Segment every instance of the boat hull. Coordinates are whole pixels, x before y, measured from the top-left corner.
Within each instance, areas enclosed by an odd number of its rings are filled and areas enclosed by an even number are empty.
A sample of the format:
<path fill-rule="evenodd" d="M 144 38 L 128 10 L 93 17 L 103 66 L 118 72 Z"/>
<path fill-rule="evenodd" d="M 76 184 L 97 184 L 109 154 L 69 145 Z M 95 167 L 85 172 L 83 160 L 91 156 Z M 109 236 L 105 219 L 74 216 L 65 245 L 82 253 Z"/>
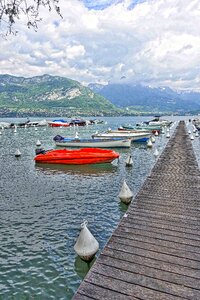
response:
<path fill-rule="evenodd" d="M 63 147 L 83 147 L 102 148 L 129 148 L 131 145 L 131 139 L 107 139 L 103 140 L 103 139 L 82 140 L 82 141 L 78 139 L 69 140 L 65 139 L 62 141 L 55 141 L 56 146 Z"/>
<path fill-rule="evenodd" d="M 52 150 L 48 151 L 45 153 L 36 155 L 34 159 L 36 163 L 57 164 L 77 165 L 90 164 L 110 163 L 111 162 L 115 159 L 119 157 L 119 154 L 115 151 L 96 148 L 83 148 L 85 149 L 72 150 L 66 149 L 56 150 Z"/>
<path fill-rule="evenodd" d="M 150 132 L 146 133 L 140 133 L 123 131 L 118 131 L 120 132 L 110 132 L 99 134 L 95 134 L 91 136 L 94 138 L 101 138 L 105 139 L 115 138 L 121 138 L 123 139 L 130 138 L 132 142 L 145 142 L 151 137 L 151 133 Z"/>

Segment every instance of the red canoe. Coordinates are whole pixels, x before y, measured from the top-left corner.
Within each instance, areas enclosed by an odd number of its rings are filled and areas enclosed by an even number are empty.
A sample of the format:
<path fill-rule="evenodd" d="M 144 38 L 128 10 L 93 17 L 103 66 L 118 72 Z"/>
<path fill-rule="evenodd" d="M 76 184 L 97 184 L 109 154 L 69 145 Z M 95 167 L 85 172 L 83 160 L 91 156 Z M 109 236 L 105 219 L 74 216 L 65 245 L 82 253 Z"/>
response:
<path fill-rule="evenodd" d="M 108 163 L 119 157 L 119 153 L 116 152 L 111 150 L 96 148 L 82 148 L 80 149 L 72 150 L 66 149 L 62 149 L 50 150 L 44 153 L 36 155 L 37 156 L 33 159 L 38 163 L 59 164 L 77 165 L 78 164 L 91 164 Z"/>

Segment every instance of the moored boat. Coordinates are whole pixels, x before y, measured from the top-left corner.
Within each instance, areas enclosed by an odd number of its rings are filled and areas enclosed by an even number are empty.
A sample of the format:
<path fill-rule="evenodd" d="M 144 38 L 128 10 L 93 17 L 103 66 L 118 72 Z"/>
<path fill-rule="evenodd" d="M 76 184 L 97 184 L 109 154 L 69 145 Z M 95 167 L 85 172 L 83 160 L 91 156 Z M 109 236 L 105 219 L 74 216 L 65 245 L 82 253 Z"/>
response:
<path fill-rule="evenodd" d="M 130 131 L 110 130 L 107 131 L 103 133 L 101 133 L 93 134 L 92 136 L 94 139 L 99 138 L 99 139 L 104 138 L 102 139 L 111 138 L 130 138 L 132 142 L 146 142 L 151 136 L 151 132 L 133 131 L 135 132 Z"/>
<path fill-rule="evenodd" d="M 118 147 L 123 148 L 127 148 L 131 146 L 131 139 L 129 138 L 124 139 L 124 138 L 101 139 L 96 139 L 76 138 L 65 138 L 59 135 L 58 135 L 53 138 L 53 139 L 55 142 L 56 146 L 67 147 L 83 147 L 102 148 L 114 148 Z"/>
<path fill-rule="evenodd" d="M 57 120 L 49 121 L 48 120 L 48 125 L 51 127 L 69 127 L 70 125 L 71 124 L 67 121 L 62 119 L 55 119 Z"/>
<path fill-rule="evenodd" d="M 135 131 L 149 131 L 153 133 L 157 132 L 160 133 L 162 126 L 158 125 L 157 126 L 155 125 L 138 125 L 134 126 L 130 125 L 124 125 L 120 127 L 119 126 L 118 130 L 122 130 Z"/>
<path fill-rule="evenodd" d="M 154 116 L 156 117 L 152 120 L 144 122 L 144 124 L 151 125 L 155 126 L 154 125 L 166 126 L 170 126 L 172 123 L 172 121 L 167 120 L 163 119 L 162 120 L 160 116 Z"/>
<path fill-rule="evenodd" d="M 94 148 L 82 148 L 80 149 L 62 149 L 43 151 L 34 158 L 35 162 L 37 163 L 58 164 L 78 165 L 85 164 L 90 164 L 109 163 L 116 159 L 117 158 L 119 158 L 119 153 L 116 152 L 111 150 L 106 149 Z"/>
<path fill-rule="evenodd" d="M 86 126 L 86 121 L 82 119 L 72 119 L 70 122 L 70 126 Z"/>

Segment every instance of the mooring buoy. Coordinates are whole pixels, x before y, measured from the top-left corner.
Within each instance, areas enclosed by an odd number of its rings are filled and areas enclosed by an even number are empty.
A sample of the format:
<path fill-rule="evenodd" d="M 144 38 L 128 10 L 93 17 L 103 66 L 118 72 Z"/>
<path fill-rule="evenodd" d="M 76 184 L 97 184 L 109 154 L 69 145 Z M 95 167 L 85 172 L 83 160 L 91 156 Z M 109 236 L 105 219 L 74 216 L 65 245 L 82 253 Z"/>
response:
<path fill-rule="evenodd" d="M 38 139 L 36 143 L 36 146 L 41 146 L 41 143 L 39 139 Z"/>
<path fill-rule="evenodd" d="M 99 244 L 98 242 L 92 234 L 87 227 L 88 222 L 86 221 L 84 221 L 81 225 L 81 231 L 74 246 L 74 249 L 78 256 L 85 261 L 89 261 L 94 257 L 96 253 L 99 249 Z"/>
<path fill-rule="evenodd" d="M 132 156 L 129 154 L 126 159 L 125 161 L 125 165 L 128 167 L 132 166 L 133 164 Z"/>
<path fill-rule="evenodd" d="M 20 157 L 21 155 L 21 153 L 19 149 L 17 149 L 15 153 L 15 157 Z"/>
<path fill-rule="evenodd" d="M 124 180 L 119 194 L 118 196 L 123 203 L 128 204 L 130 203 L 133 197 L 133 193 L 132 192 L 126 183 L 126 181 Z"/>

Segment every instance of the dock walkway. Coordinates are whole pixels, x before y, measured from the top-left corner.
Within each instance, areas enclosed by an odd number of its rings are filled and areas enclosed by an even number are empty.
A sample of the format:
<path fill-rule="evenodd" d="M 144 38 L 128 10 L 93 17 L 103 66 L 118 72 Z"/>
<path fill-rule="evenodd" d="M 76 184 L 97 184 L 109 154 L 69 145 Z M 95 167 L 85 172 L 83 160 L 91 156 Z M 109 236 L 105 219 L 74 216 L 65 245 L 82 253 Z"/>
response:
<path fill-rule="evenodd" d="M 176 130 L 141 189 L 129 207 L 126 214 L 122 219 L 104 249 L 80 286 L 72 300 L 101 299 L 117 300 L 128 299 L 163 300 L 193 299 L 200 300 L 200 173 L 191 142 L 186 130 L 185 123 L 181 121 Z"/>

